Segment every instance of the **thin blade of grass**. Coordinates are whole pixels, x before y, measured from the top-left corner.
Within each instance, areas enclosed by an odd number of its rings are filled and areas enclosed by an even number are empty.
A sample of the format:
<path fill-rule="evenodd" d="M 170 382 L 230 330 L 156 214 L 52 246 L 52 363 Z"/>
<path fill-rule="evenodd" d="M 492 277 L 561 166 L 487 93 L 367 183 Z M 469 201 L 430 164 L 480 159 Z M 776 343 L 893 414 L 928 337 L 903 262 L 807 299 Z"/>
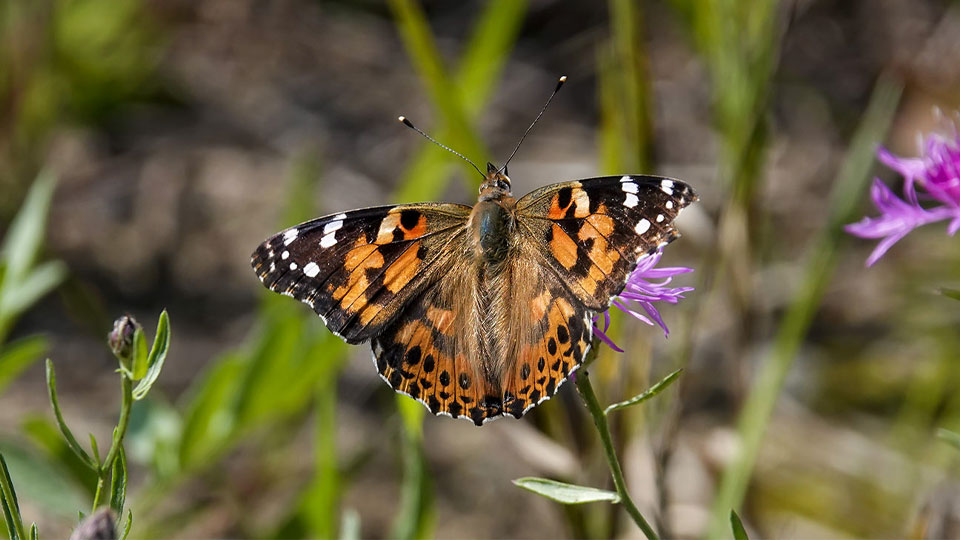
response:
<path fill-rule="evenodd" d="M 878 81 L 862 121 L 852 141 L 845 160 L 838 173 L 831 196 L 828 222 L 810 250 L 806 261 L 803 279 L 780 326 L 772 348 L 751 388 L 738 422 L 738 430 L 742 441 L 739 455 L 724 469 L 718 494 L 713 505 L 711 521 L 707 536 L 716 537 L 727 535 L 729 511 L 741 506 L 766 428 L 787 374 L 818 307 L 836 262 L 838 248 L 845 239 L 842 225 L 853 221 L 869 182 L 875 147 L 888 131 L 902 90 L 900 83 L 884 77 Z"/>
<path fill-rule="evenodd" d="M 43 356 L 48 348 L 47 339 L 41 336 L 30 336 L 4 346 L 0 350 L 0 395 L 10 383 L 39 358 Z"/>
<path fill-rule="evenodd" d="M 3 513 L 8 533 L 11 539 L 16 540 L 25 538 L 22 520 L 18 501 L 4 456 L 0 453 L 0 493 Z"/>

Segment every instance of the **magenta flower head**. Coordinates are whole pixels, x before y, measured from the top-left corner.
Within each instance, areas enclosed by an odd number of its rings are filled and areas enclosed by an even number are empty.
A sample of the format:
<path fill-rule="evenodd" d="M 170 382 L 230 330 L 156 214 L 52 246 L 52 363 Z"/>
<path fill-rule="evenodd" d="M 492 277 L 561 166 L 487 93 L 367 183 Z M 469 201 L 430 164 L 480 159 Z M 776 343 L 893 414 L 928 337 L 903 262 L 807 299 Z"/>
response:
<path fill-rule="evenodd" d="M 636 268 L 629 276 L 625 287 L 621 294 L 612 301 L 611 305 L 651 326 L 658 325 L 665 331 L 665 337 L 670 333 L 653 302 L 662 302 L 677 304 L 684 294 L 695 289 L 691 287 L 670 287 L 673 276 L 694 271 L 685 267 L 675 267 L 655 268 L 662 256 L 662 251 L 658 251 L 639 262 Z M 618 352 L 624 352 L 604 333 L 609 329 L 610 315 L 608 310 L 594 319 L 594 335 Z M 596 323 L 601 317 L 604 319 L 603 330 Z M 645 314 L 640 312 L 638 308 L 642 309 Z"/>
<path fill-rule="evenodd" d="M 926 224 L 949 219 L 947 233 L 952 236 L 960 229 L 960 137 L 956 124 L 950 124 L 951 134 L 932 133 L 920 141 L 920 157 L 912 158 L 897 157 L 882 147 L 878 152 L 878 159 L 904 177 L 903 200 L 877 178 L 871 189 L 871 197 L 881 215 L 873 218 L 868 217 L 855 224 L 846 225 L 845 229 L 848 233 L 864 238 L 882 239 L 867 260 L 866 265 L 871 266 L 878 260 L 898 241 L 914 229 Z M 921 199 L 926 206 L 920 206 Z"/>

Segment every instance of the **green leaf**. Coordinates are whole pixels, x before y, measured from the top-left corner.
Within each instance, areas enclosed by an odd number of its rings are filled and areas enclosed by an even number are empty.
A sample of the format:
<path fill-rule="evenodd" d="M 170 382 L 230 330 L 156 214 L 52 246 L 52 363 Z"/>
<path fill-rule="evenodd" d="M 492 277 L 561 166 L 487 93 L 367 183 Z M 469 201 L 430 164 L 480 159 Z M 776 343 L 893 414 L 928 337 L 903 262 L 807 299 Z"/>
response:
<path fill-rule="evenodd" d="M 52 518 L 56 517 L 68 519 L 74 516 L 77 508 L 87 507 L 91 499 L 85 491 L 75 482 L 69 472 L 54 462 L 37 453 L 34 448 L 18 444 L 6 439 L 0 439 L 0 451 L 3 455 L 17 491 L 17 496 L 20 501 L 29 501 L 31 507 L 39 510 L 39 515 Z"/>
<path fill-rule="evenodd" d="M 608 414 L 613 411 L 636 405 L 645 401 L 657 395 L 669 386 L 672 382 L 678 378 L 683 369 L 681 368 L 669 374 L 657 383 L 642 393 L 628 400 L 613 404 L 609 406 L 604 410 L 604 414 Z"/>
<path fill-rule="evenodd" d="M 38 414 L 32 414 L 27 416 L 21 424 L 22 431 L 32 442 L 41 448 L 48 459 L 55 465 L 64 469 L 73 480 L 76 485 L 81 486 L 87 490 L 86 495 L 92 498 L 97 480 L 97 474 L 69 448 L 54 423 L 47 418 Z"/>
<path fill-rule="evenodd" d="M 960 450 L 960 434 L 946 429 L 940 428 L 937 432 L 937 436 L 955 448 Z"/>
<path fill-rule="evenodd" d="M 743 525 L 739 517 L 735 511 L 731 509 L 730 516 L 730 520 L 733 533 L 735 540 L 750 540 Z"/>
<path fill-rule="evenodd" d="M 91 432 L 89 435 L 93 457 L 99 467 L 102 462 L 101 461 L 99 450 L 96 440 L 93 434 Z"/>
<path fill-rule="evenodd" d="M 158 378 L 163 367 L 167 353 L 170 344 L 171 334 L 169 323 L 169 319 L 166 309 L 160 315 L 154 341 L 146 361 L 146 370 L 140 381 L 133 391 L 133 399 L 140 400 L 144 398 Z M 134 375 L 138 374 L 135 370 Z"/>
<path fill-rule="evenodd" d="M 51 359 L 46 359 L 46 374 L 49 396 L 58 426 L 68 445 L 73 452 L 85 463 L 92 469 L 96 469 L 97 465 L 81 447 L 66 424 L 59 406 L 56 391 L 56 382 L 54 369 Z"/>
<path fill-rule="evenodd" d="M 11 224 L 0 255 L 0 261 L 5 262 L 6 270 L 3 287 L 0 291 L 0 305 L 5 307 L 8 285 L 13 289 L 19 285 L 27 270 L 33 264 L 44 234 L 46 218 L 56 182 L 55 176 L 48 171 L 42 171 L 33 183 L 28 194 L 19 211 Z"/>
<path fill-rule="evenodd" d="M 127 480 L 127 474 L 125 452 L 122 446 L 121 446 L 112 467 L 111 478 L 111 486 L 110 507 L 116 512 L 118 516 L 122 514 L 123 507 L 125 502 L 125 492 Z"/>
<path fill-rule="evenodd" d="M 47 340 L 41 336 L 29 336 L 9 344 L 0 349 L 0 393 L 21 373 L 46 352 L 48 347 Z"/>
<path fill-rule="evenodd" d="M 39 540 L 38 528 L 36 522 L 31 525 L 30 535 L 30 539 L 33 540 Z"/>
<path fill-rule="evenodd" d="M 25 538 L 18 500 L 13 485 L 3 454 L 0 454 L 0 500 L 9 537 L 13 540 L 17 540 Z"/>
<path fill-rule="evenodd" d="M 604 501 L 617 503 L 621 500 L 618 494 L 611 491 L 565 483 L 542 478 L 525 477 L 513 480 L 514 484 L 522 488 L 550 499 L 565 504 L 579 504 Z"/>
<path fill-rule="evenodd" d="M 940 288 L 939 291 L 942 295 L 956 300 L 960 300 L 960 290 L 948 288 Z"/>
<path fill-rule="evenodd" d="M 127 514 L 127 518 L 125 522 L 122 534 L 120 536 L 120 540 L 126 540 L 128 536 L 131 529 L 133 520 L 132 515 L 132 511 L 128 510 Z"/>
<path fill-rule="evenodd" d="M 148 354 L 146 340 L 142 328 L 138 327 L 134 333 L 133 350 L 132 352 L 133 356 L 130 371 L 130 378 L 135 381 L 143 379 L 146 374 L 148 366 Z"/>
<path fill-rule="evenodd" d="M 5 288 L 2 299 L 3 313 L 9 316 L 16 315 L 28 308 L 59 285 L 67 275 L 67 267 L 61 261 L 49 261 L 36 267 L 9 288 Z"/>

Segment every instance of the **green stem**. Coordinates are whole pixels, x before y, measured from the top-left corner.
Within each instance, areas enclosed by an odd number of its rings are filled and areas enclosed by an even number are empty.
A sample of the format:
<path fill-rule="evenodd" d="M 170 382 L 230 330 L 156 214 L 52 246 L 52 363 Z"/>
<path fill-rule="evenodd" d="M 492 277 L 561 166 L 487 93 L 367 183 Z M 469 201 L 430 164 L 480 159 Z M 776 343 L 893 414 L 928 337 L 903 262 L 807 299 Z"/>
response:
<path fill-rule="evenodd" d="M 637 525 L 649 540 L 655 540 L 659 537 L 643 516 L 629 495 L 618 458 L 615 450 L 606 416 L 598 400 L 585 369 L 581 369 L 575 376 L 576 386 L 598 430 L 617 493 L 620 497 L 620 502 Z"/>
<path fill-rule="evenodd" d="M 93 501 L 92 508 L 92 512 L 96 511 L 100 503 L 100 498 L 102 491 L 103 486 L 105 482 L 105 477 L 101 469 L 97 471 L 98 477 L 97 484 Z"/>
<path fill-rule="evenodd" d="M 132 381 L 126 374 L 121 372 L 122 392 L 122 398 L 121 411 L 117 427 L 116 427 L 111 447 L 101 466 L 100 471 L 110 471 L 114 460 L 117 456 L 120 450 L 122 443 L 129 421 L 129 414 L 132 407 L 133 400 L 132 393 Z"/>

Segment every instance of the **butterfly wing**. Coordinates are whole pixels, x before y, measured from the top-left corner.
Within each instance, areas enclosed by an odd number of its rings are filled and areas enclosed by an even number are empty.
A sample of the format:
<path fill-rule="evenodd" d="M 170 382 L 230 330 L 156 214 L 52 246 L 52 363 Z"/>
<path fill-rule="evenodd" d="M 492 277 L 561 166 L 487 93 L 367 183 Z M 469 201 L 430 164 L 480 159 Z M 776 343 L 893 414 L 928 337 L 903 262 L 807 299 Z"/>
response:
<path fill-rule="evenodd" d="M 260 245 L 252 255 L 251 263 L 264 285 L 273 291 L 293 297 L 311 306 L 332 332 L 350 343 L 358 343 L 369 339 L 400 313 L 404 306 L 437 277 L 437 273 L 450 251 L 441 248 L 466 236 L 465 224 L 472 207 L 452 204 L 415 204 L 375 207 L 322 217 L 282 231 Z"/>
<path fill-rule="evenodd" d="M 449 259 L 443 273 L 444 277 L 423 290 L 398 318 L 372 340 L 374 361 L 383 379 L 398 392 L 411 396 L 427 406 L 432 413 L 466 418 L 480 425 L 488 418 L 501 416 L 502 403 L 498 376 L 487 368 L 487 337 L 491 329 L 485 322 L 480 309 L 480 291 L 475 261 L 458 250 L 458 257 Z"/>
<path fill-rule="evenodd" d="M 584 307 L 596 311 L 605 311 L 611 300 L 623 290 L 627 278 L 641 259 L 680 236 L 671 223 L 682 209 L 698 199 L 693 189 L 682 181 L 662 177 L 633 175 L 614 177 L 602 177 L 546 186 L 523 197 L 516 203 L 521 241 L 544 244 L 547 249 L 531 250 L 556 276 Z"/>
<path fill-rule="evenodd" d="M 591 344 L 594 315 L 608 308 L 610 300 L 623 290 L 627 278 L 641 259 L 679 236 L 672 224 L 681 209 L 698 198 L 692 189 L 681 181 L 651 176 L 622 176 L 597 178 L 547 186 L 524 197 L 517 202 L 519 248 L 512 263 L 516 277 L 509 303 L 520 308 L 510 319 L 508 343 L 515 343 L 513 361 L 503 366 L 500 374 L 503 409 L 516 417 L 553 395 L 571 373 L 580 366 Z"/>

